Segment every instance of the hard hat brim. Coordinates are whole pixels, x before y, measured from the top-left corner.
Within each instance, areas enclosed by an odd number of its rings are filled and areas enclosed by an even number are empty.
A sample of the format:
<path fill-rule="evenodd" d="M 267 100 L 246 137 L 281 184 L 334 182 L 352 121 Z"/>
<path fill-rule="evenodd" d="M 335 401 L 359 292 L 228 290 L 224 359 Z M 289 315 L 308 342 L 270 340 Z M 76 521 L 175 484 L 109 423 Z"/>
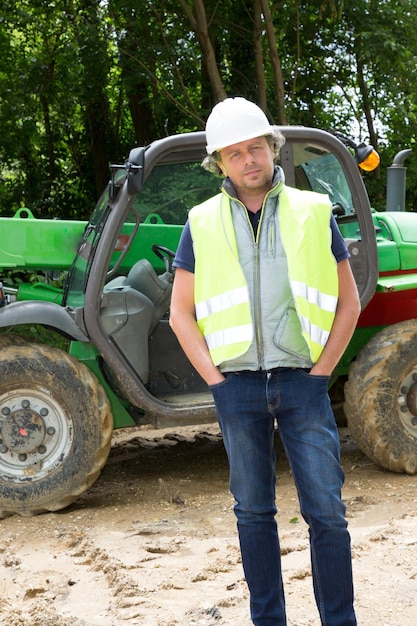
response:
<path fill-rule="evenodd" d="M 260 131 L 249 133 L 238 138 L 240 140 L 233 143 L 226 143 L 225 145 L 221 144 L 215 144 L 207 145 L 206 148 L 207 154 L 211 155 L 215 152 L 218 152 L 225 148 L 235 144 L 236 143 L 240 143 L 258 137 L 265 136 L 273 134 L 274 126 L 269 126 L 263 130 L 265 132 L 258 132 Z"/>

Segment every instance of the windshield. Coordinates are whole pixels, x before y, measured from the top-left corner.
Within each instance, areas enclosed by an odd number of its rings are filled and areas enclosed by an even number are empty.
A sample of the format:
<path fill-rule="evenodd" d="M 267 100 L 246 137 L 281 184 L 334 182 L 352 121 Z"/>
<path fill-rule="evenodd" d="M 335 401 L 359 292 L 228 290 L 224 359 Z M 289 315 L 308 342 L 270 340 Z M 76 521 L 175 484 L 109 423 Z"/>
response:
<path fill-rule="evenodd" d="M 342 168 L 337 158 L 333 154 L 329 153 L 303 163 L 299 167 L 298 178 L 302 181 L 303 177 L 307 183 L 304 188 L 310 189 L 316 192 L 328 194 L 333 205 L 340 205 L 340 215 L 346 214 L 350 214 L 354 211 L 351 193 Z"/>
<path fill-rule="evenodd" d="M 85 229 L 84 234 L 72 266 L 69 271 L 64 291 L 63 305 L 75 308 L 83 306 L 84 302 L 84 295 L 93 257 L 101 234 L 111 209 L 111 199 L 108 187 L 101 196 Z M 115 174 L 114 181 L 116 187 L 120 187 L 124 182 L 126 175 L 125 169 L 121 169 Z"/>
<path fill-rule="evenodd" d="M 172 225 L 185 224 L 189 210 L 195 205 L 201 203 L 213 195 L 219 192 L 222 183 L 221 179 L 203 169 L 200 161 L 191 161 L 157 165 L 151 172 L 142 191 L 137 197 L 133 205 L 137 210 L 143 222 L 157 221 Z"/>

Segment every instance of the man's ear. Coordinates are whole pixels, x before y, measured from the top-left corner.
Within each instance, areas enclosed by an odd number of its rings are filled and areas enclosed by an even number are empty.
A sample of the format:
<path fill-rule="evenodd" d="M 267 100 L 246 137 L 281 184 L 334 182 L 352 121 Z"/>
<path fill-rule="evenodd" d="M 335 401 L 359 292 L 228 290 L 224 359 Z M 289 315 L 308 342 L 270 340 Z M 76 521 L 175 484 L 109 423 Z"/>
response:
<path fill-rule="evenodd" d="M 221 158 L 219 157 L 216 162 L 218 167 L 221 171 L 224 176 L 226 176 L 226 172 L 223 164 L 222 163 Z"/>

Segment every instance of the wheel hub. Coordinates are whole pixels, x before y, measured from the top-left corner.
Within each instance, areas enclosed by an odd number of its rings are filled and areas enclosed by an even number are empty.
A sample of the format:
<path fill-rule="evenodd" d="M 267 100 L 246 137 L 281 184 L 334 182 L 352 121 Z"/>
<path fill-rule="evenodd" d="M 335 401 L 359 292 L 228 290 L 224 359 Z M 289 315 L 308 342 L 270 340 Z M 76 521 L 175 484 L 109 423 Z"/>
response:
<path fill-rule="evenodd" d="M 59 404 L 47 390 L 39 389 L 21 389 L 0 395 L 0 472 L 7 480 L 16 482 L 41 480 L 45 476 L 54 471 L 62 464 L 72 445 L 73 437 L 72 423 L 63 407 Z"/>
<path fill-rule="evenodd" d="M 407 394 L 406 399 L 406 403 L 409 410 L 417 419 L 417 382 L 414 382 L 411 386 Z"/>
<path fill-rule="evenodd" d="M 20 409 L 10 414 L 3 423 L 1 430 L 3 445 L 12 451 L 19 454 L 29 454 L 39 449 L 45 437 L 45 424 L 43 418 L 37 413 L 29 409 Z"/>
<path fill-rule="evenodd" d="M 414 368 L 413 371 L 409 372 L 404 378 L 401 383 L 400 391 L 398 396 L 399 412 L 399 416 L 403 426 L 410 436 L 417 439 L 417 372 Z"/>

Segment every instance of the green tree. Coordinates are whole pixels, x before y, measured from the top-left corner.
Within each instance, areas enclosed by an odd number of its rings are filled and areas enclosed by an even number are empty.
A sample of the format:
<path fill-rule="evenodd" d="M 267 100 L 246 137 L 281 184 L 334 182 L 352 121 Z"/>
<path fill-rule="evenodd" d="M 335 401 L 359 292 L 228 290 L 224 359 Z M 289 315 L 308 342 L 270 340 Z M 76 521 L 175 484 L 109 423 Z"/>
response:
<path fill-rule="evenodd" d="M 372 142 L 382 153 L 382 174 L 397 150 L 416 144 L 416 71 L 417 33 L 414 0 L 278 0 L 121 0 L 15 0 L 0 0 L 0 213 L 9 214 L 25 203 L 38 215 L 86 218 L 108 180 L 108 164 L 125 159 L 133 145 L 146 144 L 162 135 L 204 128 L 205 119 L 214 104 L 226 96 L 241 95 L 259 103 L 273 122 L 337 128 L 354 138 Z M 417 208 L 417 159 L 409 158 L 409 204 Z M 366 180 L 379 208 L 384 204 L 384 179 L 369 175 Z"/>

